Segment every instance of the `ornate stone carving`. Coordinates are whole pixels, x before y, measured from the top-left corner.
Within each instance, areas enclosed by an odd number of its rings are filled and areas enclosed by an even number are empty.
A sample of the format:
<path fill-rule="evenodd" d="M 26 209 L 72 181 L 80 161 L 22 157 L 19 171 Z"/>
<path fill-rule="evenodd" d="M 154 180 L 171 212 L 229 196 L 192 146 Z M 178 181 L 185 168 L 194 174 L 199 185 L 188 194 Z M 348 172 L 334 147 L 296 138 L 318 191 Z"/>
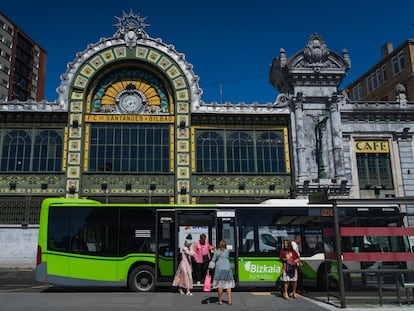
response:
<path fill-rule="evenodd" d="M 144 22 L 147 17 L 142 18 L 139 14 L 134 14 L 131 8 L 130 14 L 123 12 L 123 17 L 115 17 L 118 19 L 118 23 L 114 25 L 118 28 L 118 32 L 114 36 L 119 38 L 123 37 L 127 46 L 131 49 L 136 46 L 137 40 L 148 37 L 148 36 L 144 30 L 149 25 Z"/>

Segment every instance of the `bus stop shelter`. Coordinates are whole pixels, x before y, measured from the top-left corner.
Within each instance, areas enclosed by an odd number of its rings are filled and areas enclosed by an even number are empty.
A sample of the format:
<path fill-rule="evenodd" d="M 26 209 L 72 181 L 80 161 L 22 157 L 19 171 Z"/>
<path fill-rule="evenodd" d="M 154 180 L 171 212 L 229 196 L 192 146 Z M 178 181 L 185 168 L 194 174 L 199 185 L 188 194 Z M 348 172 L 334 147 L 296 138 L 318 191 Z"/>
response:
<path fill-rule="evenodd" d="M 359 205 L 383 205 L 381 204 L 409 205 L 414 204 L 414 197 L 410 197 L 379 199 L 345 199 L 329 198 L 328 192 L 311 196 L 309 199 L 310 204 L 315 203 L 323 203 L 332 205 L 334 222 L 334 234 L 336 247 L 336 251 L 333 259 L 331 254 L 325 253 L 325 258 L 337 260 L 339 294 L 340 308 L 346 308 L 346 302 L 345 279 L 347 273 L 362 273 L 369 272 L 363 269 L 350 271 L 343 269 L 343 261 L 367 262 L 378 261 L 388 262 L 405 261 L 414 261 L 414 253 L 411 245 L 410 252 L 383 252 L 379 251 L 359 252 L 343 252 L 342 247 L 342 237 L 347 236 L 357 236 L 362 234 L 371 235 L 375 235 L 410 236 L 414 237 L 414 227 L 397 227 L 393 228 L 371 227 L 340 227 L 338 207 L 342 207 Z M 399 280 L 400 276 L 413 274 L 414 272 L 407 269 L 397 269 L 391 270 L 387 269 L 387 271 L 376 270 L 378 280 L 382 273 L 393 273 L 396 281 L 398 299 L 400 299 L 398 286 L 406 286 L 411 289 L 414 285 L 413 280 Z M 380 281 L 378 281 L 378 291 L 380 306 L 382 303 L 382 294 Z M 414 216 L 404 212 L 402 216 Z M 407 299 L 409 294 L 407 290 Z M 372 270 L 368 271 L 372 274 Z"/>

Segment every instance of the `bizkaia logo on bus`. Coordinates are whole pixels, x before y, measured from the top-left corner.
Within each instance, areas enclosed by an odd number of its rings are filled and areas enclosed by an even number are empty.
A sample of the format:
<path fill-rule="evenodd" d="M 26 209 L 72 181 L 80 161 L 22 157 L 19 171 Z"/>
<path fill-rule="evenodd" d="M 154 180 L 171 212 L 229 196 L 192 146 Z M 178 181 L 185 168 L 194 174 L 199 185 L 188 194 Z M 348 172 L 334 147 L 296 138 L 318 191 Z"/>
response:
<path fill-rule="evenodd" d="M 272 281 L 276 280 L 281 273 L 282 269 L 282 263 L 280 262 L 261 260 L 253 259 L 255 260 L 240 260 L 239 267 L 239 276 L 240 280 L 249 281 Z"/>

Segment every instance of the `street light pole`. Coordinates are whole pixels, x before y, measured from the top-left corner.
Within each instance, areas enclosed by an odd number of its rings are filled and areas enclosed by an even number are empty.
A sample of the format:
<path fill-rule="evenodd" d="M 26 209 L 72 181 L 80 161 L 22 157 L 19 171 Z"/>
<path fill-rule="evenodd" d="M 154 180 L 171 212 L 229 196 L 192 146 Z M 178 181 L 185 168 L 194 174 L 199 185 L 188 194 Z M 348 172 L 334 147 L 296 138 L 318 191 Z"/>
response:
<path fill-rule="evenodd" d="M 340 300 L 341 308 L 346 308 L 345 293 L 345 288 L 343 271 L 342 254 L 341 239 L 339 221 L 338 208 L 336 200 L 333 200 L 333 208 L 334 224 L 336 243 L 338 270 L 338 276 L 340 295 Z"/>

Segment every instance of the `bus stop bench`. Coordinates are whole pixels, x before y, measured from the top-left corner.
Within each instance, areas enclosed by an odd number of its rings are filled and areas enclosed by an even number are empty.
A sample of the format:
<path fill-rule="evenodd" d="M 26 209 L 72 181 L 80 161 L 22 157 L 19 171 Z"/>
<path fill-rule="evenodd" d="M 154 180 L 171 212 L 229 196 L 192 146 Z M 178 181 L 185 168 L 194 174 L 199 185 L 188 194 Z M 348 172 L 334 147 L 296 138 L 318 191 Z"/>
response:
<path fill-rule="evenodd" d="M 407 281 L 403 272 L 400 276 L 401 286 L 406 289 L 406 293 L 408 304 L 411 304 L 410 295 L 409 290 L 412 289 L 413 295 L 413 299 L 414 297 L 414 281 Z"/>

